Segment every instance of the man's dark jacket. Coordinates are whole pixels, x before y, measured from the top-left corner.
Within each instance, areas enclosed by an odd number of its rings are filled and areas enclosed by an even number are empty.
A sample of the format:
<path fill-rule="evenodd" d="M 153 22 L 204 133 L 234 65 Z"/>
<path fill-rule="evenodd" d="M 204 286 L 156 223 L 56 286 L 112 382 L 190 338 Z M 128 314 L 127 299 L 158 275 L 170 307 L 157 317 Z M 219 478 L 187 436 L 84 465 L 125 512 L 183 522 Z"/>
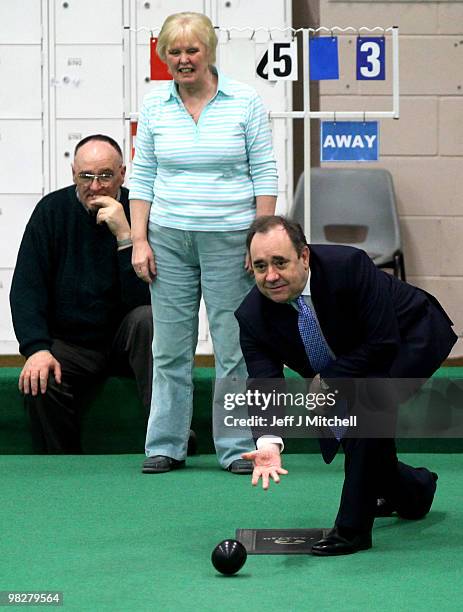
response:
<path fill-rule="evenodd" d="M 337 358 L 321 372 L 322 378 L 383 376 L 398 377 L 429 377 L 448 355 L 457 338 L 451 327 L 453 323 L 433 296 L 376 268 L 364 251 L 345 246 L 311 245 L 310 249 L 311 297 L 322 330 L 328 344 Z M 235 313 L 240 325 L 242 346 L 250 377 L 282 377 L 284 364 L 306 377 L 314 376 L 297 329 L 298 312 L 291 304 L 273 302 L 254 287 Z"/>
<path fill-rule="evenodd" d="M 72 185 L 49 194 L 38 203 L 27 225 L 19 251 L 11 288 L 10 299 L 14 327 L 20 346 L 20 351 L 26 358 L 39 350 L 50 349 L 53 339 L 58 339 L 80 346 L 105 350 L 110 346 L 116 330 L 125 314 L 137 306 L 146 305 L 150 302 L 148 286 L 135 275 L 131 263 L 132 248 L 118 250 L 116 238 L 105 224 L 97 225 L 95 216 L 87 212 L 76 196 L 76 187 Z M 127 189 L 121 188 L 120 200 L 127 217 L 130 221 Z"/>
<path fill-rule="evenodd" d="M 427 292 L 401 281 L 377 268 L 363 250 L 345 246 L 311 245 L 310 249 L 311 297 L 323 334 L 336 357 L 320 374 L 322 378 L 428 378 L 442 363 L 449 353 L 457 338 L 452 329 L 452 322 L 436 299 Z M 235 313 L 240 326 L 240 341 L 250 378 L 283 378 L 284 364 L 308 379 L 314 376 L 298 331 L 298 312 L 291 304 L 273 302 L 254 287 Z"/>

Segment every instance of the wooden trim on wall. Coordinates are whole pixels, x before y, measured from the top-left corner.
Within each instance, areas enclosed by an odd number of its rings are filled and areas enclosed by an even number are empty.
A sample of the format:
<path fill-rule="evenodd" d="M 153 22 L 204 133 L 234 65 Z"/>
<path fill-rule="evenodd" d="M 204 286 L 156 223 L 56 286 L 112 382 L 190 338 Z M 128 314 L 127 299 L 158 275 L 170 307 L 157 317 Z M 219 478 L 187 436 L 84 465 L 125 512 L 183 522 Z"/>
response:
<path fill-rule="evenodd" d="M 25 362 L 25 358 L 20 355 L 0 355 L 0 367 L 21 367 Z M 195 355 L 195 367 L 214 367 L 215 363 L 214 355 Z M 450 367 L 463 367 L 463 356 L 459 357 L 450 358 L 444 361 L 443 366 Z"/>
<path fill-rule="evenodd" d="M 22 367 L 25 362 L 25 358 L 20 355 L 0 355 L 0 367 Z M 195 367 L 214 367 L 215 363 L 214 356 L 212 355 L 195 355 Z"/>

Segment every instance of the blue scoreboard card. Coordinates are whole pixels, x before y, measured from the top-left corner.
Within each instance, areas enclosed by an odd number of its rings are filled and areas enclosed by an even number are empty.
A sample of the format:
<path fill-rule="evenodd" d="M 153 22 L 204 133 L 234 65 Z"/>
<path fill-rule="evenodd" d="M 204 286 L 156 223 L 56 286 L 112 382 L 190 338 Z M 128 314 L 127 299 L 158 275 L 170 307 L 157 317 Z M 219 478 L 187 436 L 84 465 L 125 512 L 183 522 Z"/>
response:
<path fill-rule="evenodd" d="M 357 37 L 357 80 L 385 80 L 385 37 Z"/>

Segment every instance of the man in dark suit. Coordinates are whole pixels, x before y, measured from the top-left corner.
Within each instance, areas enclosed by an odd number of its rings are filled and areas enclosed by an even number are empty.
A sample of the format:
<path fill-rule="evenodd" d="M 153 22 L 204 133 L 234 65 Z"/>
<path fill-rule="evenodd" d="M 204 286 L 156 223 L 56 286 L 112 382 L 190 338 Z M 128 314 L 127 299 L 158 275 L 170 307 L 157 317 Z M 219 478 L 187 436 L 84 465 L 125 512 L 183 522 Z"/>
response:
<path fill-rule="evenodd" d="M 427 379 L 438 368 L 449 353 L 456 339 L 450 319 L 434 297 L 376 268 L 364 251 L 350 247 L 325 245 L 308 245 L 300 226 L 282 217 L 260 217 L 250 228 L 247 243 L 257 286 L 253 288 L 235 313 L 240 325 L 241 344 L 250 379 L 282 379 L 284 365 L 288 366 L 305 378 L 313 379 L 312 388 L 323 386 L 324 379 L 389 378 Z M 395 511 L 404 518 L 421 519 L 431 508 L 438 476 L 425 468 L 414 468 L 398 461 L 394 440 L 390 438 L 343 437 L 340 442 L 334 437 L 320 440 L 321 450 L 326 463 L 331 462 L 340 443 L 345 453 L 345 478 L 338 512 L 334 527 L 325 537 L 313 546 L 312 553 L 319 555 L 348 554 L 371 547 L 371 531 L 375 516 L 385 516 Z M 253 485 L 262 477 L 263 487 L 268 488 L 270 478 L 279 483 L 279 475 L 288 473 L 281 466 L 280 454 L 283 444 L 281 438 L 262 436 L 256 441 L 257 450 L 242 456 L 254 462 Z M 312 326 L 307 333 L 307 315 Z M 315 339 L 316 351 L 309 343 Z"/>

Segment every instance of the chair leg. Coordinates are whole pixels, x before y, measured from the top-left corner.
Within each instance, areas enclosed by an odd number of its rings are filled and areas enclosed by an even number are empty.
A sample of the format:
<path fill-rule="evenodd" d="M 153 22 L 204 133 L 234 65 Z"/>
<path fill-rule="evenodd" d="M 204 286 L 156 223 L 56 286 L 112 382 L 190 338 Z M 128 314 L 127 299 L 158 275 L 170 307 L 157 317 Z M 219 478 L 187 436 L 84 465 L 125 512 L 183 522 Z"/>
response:
<path fill-rule="evenodd" d="M 394 274 L 395 276 L 400 278 L 401 280 L 405 282 L 406 278 L 403 253 L 400 251 L 394 254 Z"/>

